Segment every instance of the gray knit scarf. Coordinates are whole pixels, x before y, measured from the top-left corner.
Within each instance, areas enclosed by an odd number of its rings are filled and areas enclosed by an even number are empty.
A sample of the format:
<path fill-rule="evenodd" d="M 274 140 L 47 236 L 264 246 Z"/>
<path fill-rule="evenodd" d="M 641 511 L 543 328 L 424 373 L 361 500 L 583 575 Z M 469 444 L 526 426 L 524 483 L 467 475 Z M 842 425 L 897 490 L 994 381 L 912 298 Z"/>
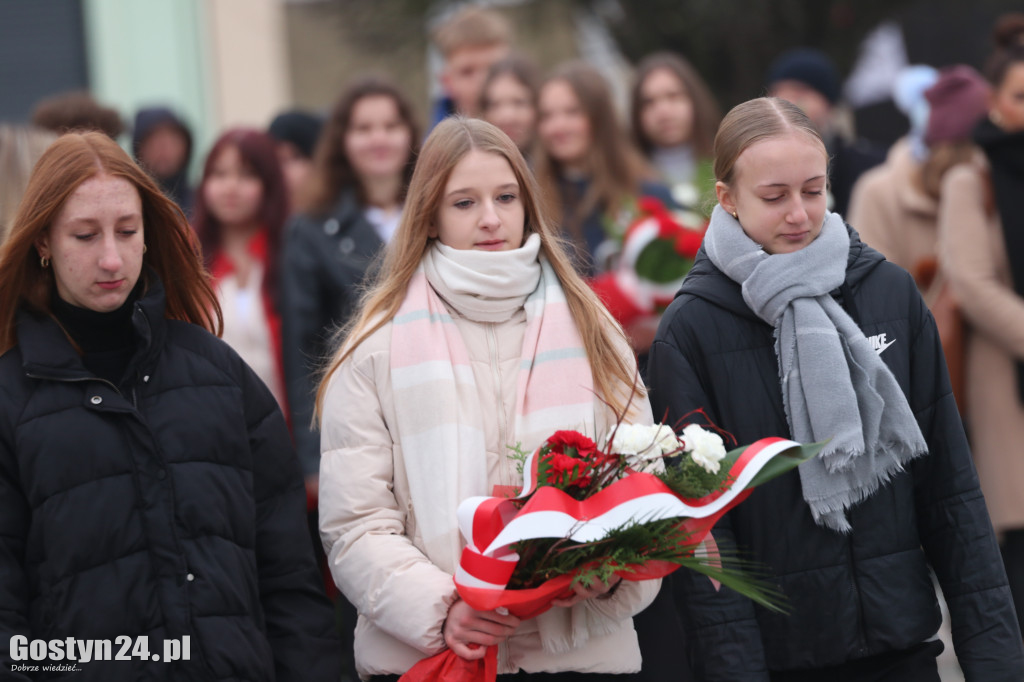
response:
<path fill-rule="evenodd" d="M 717 205 L 702 244 L 712 263 L 732 280 L 742 285 L 743 299 L 756 315 L 773 326 L 783 400 L 793 439 L 804 443 L 831 439 L 819 456 L 800 465 L 802 492 L 817 524 L 844 533 L 852 530 L 845 511 L 870 495 L 913 458 L 927 453 L 927 445 L 900 385 L 854 321 L 829 294 L 844 282 L 850 245 L 847 229 L 839 215 L 827 212 L 820 235 L 810 245 L 794 253 L 769 255 L 745 234 L 738 221 Z"/>

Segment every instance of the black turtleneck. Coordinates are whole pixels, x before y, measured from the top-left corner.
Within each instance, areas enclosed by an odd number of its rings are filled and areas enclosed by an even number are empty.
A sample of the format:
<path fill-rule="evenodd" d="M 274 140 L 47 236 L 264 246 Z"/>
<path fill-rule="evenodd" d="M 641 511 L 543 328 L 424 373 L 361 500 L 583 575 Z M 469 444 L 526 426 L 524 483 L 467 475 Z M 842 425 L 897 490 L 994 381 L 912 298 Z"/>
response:
<path fill-rule="evenodd" d="M 136 337 L 132 322 L 133 305 L 136 299 L 135 290 L 119 308 L 110 312 L 99 312 L 75 306 L 61 299 L 55 292 L 51 298 L 51 309 L 54 316 L 81 350 L 83 365 L 98 377 L 118 386 L 123 378 L 136 347 Z"/>

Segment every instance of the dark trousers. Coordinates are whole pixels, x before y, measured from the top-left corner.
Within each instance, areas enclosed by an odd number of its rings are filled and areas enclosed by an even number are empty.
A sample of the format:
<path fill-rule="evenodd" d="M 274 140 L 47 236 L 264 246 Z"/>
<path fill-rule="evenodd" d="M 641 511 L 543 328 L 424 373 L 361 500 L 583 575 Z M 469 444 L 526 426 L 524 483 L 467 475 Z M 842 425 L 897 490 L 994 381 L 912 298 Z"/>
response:
<path fill-rule="evenodd" d="M 1007 575 L 1010 589 L 1014 602 L 1019 626 L 1024 633 L 1024 529 L 1016 529 L 1005 531 L 1001 548 L 1004 565 Z"/>
<path fill-rule="evenodd" d="M 675 573 L 663 578 L 661 589 L 653 602 L 642 612 L 634 616 L 634 626 L 636 630 L 643 660 L 638 682 L 690 682 L 694 679 L 690 671 L 686 650 L 686 642 L 673 595 L 673 580 Z"/>
<path fill-rule="evenodd" d="M 359 678 L 355 668 L 354 651 L 354 633 L 357 617 L 357 612 L 354 606 L 335 588 L 327 565 L 327 561 L 319 534 L 318 523 L 318 512 L 316 508 L 307 513 L 308 528 L 312 538 L 317 564 L 323 572 L 328 595 L 334 601 L 337 631 L 341 641 L 342 675 L 341 682 L 358 682 Z"/>
<path fill-rule="evenodd" d="M 770 675 L 771 682 L 940 682 L 937 666 L 937 656 L 944 650 L 944 645 L 938 640 L 921 643 L 907 650 L 876 655 L 840 666 L 810 670 L 778 672 L 773 671 Z"/>

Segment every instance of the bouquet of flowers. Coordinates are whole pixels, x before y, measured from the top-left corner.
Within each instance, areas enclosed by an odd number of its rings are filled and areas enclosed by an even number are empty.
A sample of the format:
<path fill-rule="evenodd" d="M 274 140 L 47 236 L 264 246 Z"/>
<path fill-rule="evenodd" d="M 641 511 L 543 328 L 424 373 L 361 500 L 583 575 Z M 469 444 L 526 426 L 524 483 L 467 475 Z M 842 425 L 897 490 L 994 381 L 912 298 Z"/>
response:
<path fill-rule="evenodd" d="M 454 578 L 460 597 L 478 611 L 502 609 L 521 618 L 533 618 L 552 607 L 552 601 L 571 596 L 573 581 L 589 586 L 595 580 L 609 582 L 614 575 L 632 581 L 659 578 L 685 566 L 734 589 L 772 610 L 783 610 L 782 596 L 754 573 L 747 572 L 739 560 L 700 550 L 714 523 L 758 486 L 815 456 L 823 444 L 804 445 L 780 438 L 766 438 L 727 453 L 721 435 L 691 423 L 678 436 L 668 425 L 617 425 L 600 444 L 576 431 L 557 431 L 533 453 L 516 452 L 525 478 L 521 490 L 495 489 L 493 496 L 468 498 L 458 507 L 459 527 L 467 542 Z M 439 679 L 494 679 L 495 646 L 484 660 L 464 661 L 449 650 L 420 662 L 403 677 L 405 681 Z"/>
<path fill-rule="evenodd" d="M 624 328 L 640 316 L 660 314 L 672 299 L 692 265 L 703 238 L 707 223 L 703 220 L 697 221 L 694 214 L 672 213 L 656 198 L 643 197 L 636 204 L 632 219 L 621 234 L 612 234 L 611 243 L 619 246 L 616 262 L 610 270 L 591 279 L 591 286 Z"/>

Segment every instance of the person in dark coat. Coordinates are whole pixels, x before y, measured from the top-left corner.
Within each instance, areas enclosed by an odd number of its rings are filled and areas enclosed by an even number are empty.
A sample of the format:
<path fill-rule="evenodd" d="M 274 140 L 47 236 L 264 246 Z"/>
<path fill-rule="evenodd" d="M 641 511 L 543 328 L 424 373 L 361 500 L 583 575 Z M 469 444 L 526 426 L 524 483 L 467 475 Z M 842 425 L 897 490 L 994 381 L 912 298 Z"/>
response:
<path fill-rule="evenodd" d="M 332 336 L 347 324 L 356 310 L 367 277 L 377 257 L 396 230 L 417 153 L 420 135 L 410 103 L 393 84 L 372 76 L 352 83 L 341 95 L 326 122 L 315 151 L 313 173 L 307 185 L 307 195 L 301 199 L 302 211 L 287 225 L 281 275 L 282 349 L 287 392 L 296 446 L 307 489 L 308 521 L 329 591 L 337 595 L 319 540 L 317 512 L 320 459 L 320 431 L 312 426 L 316 388 L 322 364 L 330 352 Z M 337 597 L 347 674 L 355 680 L 352 635 L 357 615 L 354 608 L 341 596 Z"/>
<path fill-rule="evenodd" d="M 802 111 L 785 100 L 764 97 L 737 106 L 723 121 L 715 143 L 718 204 L 695 265 L 665 315 L 650 353 L 648 375 L 653 412 L 670 420 L 701 419 L 696 409 L 743 444 L 767 436 L 829 442 L 819 456 L 756 490 L 716 526 L 714 536 L 765 567 L 788 600 L 791 614 L 770 613 L 726 588 L 717 591 L 706 578 L 682 573 L 673 582 L 696 678 L 706 681 L 939 681 L 935 656 L 944 648 L 936 636 L 942 618 L 930 574 L 933 570 L 949 607 L 955 651 L 968 681 L 1005 682 L 1024 680 L 1024 652 L 999 552 L 951 389 L 936 327 L 910 275 L 861 242 L 856 232 L 825 207 L 827 155 L 819 135 Z"/>
<path fill-rule="evenodd" d="M 161 106 L 141 108 L 136 114 L 132 135 L 132 152 L 138 163 L 152 175 L 160 187 L 187 215 L 191 215 L 194 199 L 194 191 L 188 181 L 188 172 L 193 150 L 193 137 L 190 129 L 184 121 L 169 108 Z"/>
<path fill-rule="evenodd" d="M 267 133 L 275 142 L 275 147 L 289 191 L 289 205 L 294 209 L 298 199 L 302 194 L 313 172 L 313 158 L 317 141 L 323 127 L 322 117 L 313 113 L 297 109 L 282 112 L 275 117 L 268 126 Z"/>
<path fill-rule="evenodd" d="M 396 228 L 418 148 L 419 131 L 410 103 L 394 85 L 372 76 L 355 82 L 343 92 L 325 124 L 314 155 L 314 169 L 306 196 L 300 200 L 301 211 L 287 227 L 281 276 L 284 365 L 300 463 L 307 478 L 319 473 L 319 433 L 309 428 L 321 360 L 329 353 L 331 333 L 346 323 L 355 310 L 367 269 Z"/>
<path fill-rule="evenodd" d="M 76 681 L 164 680 L 335 681 L 341 675 L 333 615 L 319 581 L 303 516 L 304 488 L 282 413 L 267 388 L 228 346 L 211 334 L 221 326 L 220 311 L 201 264 L 197 241 L 183 216 L 118 145 L 99 132 L 60 137 L 39 159 L 11 233 L 0 255 L 0 479 L 0 663 L 4 680 L 65 679 L 66 672 L 46 672 L 43 665 L 76 665 Z M 46 661 L 33 654 L 32 641 L 49 642 Z"/>

